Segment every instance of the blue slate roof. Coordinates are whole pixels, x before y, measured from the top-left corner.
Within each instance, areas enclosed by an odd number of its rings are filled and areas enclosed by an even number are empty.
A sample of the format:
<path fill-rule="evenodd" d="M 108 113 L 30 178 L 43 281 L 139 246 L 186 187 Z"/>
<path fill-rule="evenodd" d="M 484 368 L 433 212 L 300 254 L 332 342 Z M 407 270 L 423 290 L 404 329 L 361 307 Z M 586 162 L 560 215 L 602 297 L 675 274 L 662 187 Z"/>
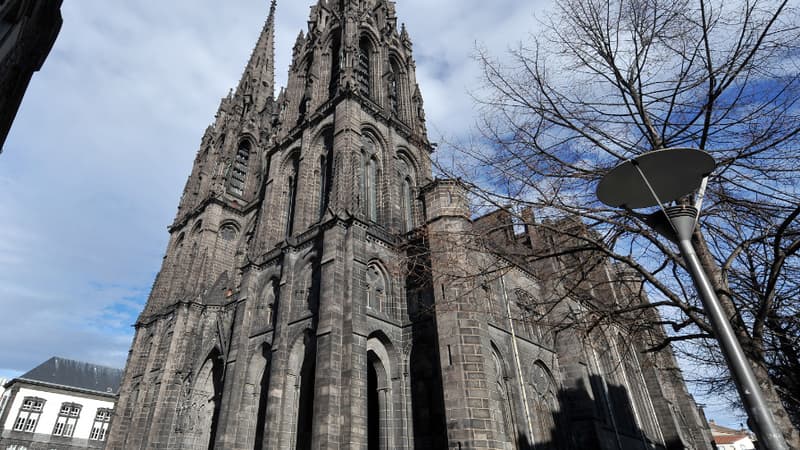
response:
<path fill-rule="evenodd" d="M 53 357 L 16 379 L 97 392 L 108 394 L 118 392 L 122 377 L 123 370 L 57 357 Z"/>

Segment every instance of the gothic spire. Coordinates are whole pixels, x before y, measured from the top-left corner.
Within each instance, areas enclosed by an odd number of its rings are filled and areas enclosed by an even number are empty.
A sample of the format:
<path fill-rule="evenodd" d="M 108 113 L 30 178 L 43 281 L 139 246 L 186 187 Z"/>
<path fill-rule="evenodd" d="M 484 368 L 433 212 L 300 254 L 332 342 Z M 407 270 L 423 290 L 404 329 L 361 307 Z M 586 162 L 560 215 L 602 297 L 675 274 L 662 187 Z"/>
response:
<path fill-rule="evenodd" d="M 236 91 L 236 96 L 249 105 L 251 110 L 258 112 L 262 111 L 269 100 L 274 98 L 275 62 L 275 52 L 274 48 L 275 40 L 275 13 L 277 4 L 277 0 L 271 0 L 269 14 L 253 52 L 243 74 Z"/>

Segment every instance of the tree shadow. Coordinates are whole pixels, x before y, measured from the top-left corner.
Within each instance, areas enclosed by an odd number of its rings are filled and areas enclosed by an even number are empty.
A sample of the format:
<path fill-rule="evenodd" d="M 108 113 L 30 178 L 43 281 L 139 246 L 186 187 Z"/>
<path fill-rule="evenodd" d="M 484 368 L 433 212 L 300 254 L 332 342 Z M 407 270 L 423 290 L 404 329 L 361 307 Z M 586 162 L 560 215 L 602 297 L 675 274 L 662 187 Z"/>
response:
<path fill-rule="evenodd" d="M 549 431 L 533 437 L 523 433 L 518 433 L 517 442 L 519 450 L 675 450 L 689 448 L 679 439 L 669 440 L 663 444 L 648 436 L 646 432 L 638 426 L 635 412 L 626 388 L 618 385 L 604 383 L 602 377 L 592 374 L 589 387 L 581 381 L 576 387 L 558 390 L 559 410 L 552 413 L 552 423 L 556 425 Z M 537 422 L 534 417 L 534 427 Z"/>

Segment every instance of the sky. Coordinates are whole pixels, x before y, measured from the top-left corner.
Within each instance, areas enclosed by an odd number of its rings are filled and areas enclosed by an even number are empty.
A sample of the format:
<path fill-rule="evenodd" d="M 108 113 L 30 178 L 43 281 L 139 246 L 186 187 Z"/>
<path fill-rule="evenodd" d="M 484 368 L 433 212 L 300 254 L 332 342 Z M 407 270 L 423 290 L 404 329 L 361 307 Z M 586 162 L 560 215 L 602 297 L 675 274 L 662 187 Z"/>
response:
<path fill-rule="evenodd" d="M 236 86 L 268 13 L 269 0 L 187 0 L 120 2 L 85 0 L 63 3 L 64 26 L 42 70 L 34 75 L 0 157 L 0 343 L 0 378 L 17 376 L 54 355 L 123 368 L 133 333 L 132 326 L 145 303 L 165 251 L 170 225 L 205 128 L 211 123 L 221 98 Z M 406 23 L 414 45 L 418 81 L 424 98 L 430 138 L 434 142 L 466 136 L 475 120 L 472 93 L 478 88 L 480 69 L 473 57 L 478 46 L 501 58 L 507 49 L 537 33 L 538 19 L 546 16 L 553 0 L 398 0 L 398 21 Z M 299 30 L 305 30 L 311 0 L 279 0 L 277 12 L 276 73 L 278 87 L 285 84 L 291 49 Z M 720 422 L 738 426 L 739 418 Z"/>

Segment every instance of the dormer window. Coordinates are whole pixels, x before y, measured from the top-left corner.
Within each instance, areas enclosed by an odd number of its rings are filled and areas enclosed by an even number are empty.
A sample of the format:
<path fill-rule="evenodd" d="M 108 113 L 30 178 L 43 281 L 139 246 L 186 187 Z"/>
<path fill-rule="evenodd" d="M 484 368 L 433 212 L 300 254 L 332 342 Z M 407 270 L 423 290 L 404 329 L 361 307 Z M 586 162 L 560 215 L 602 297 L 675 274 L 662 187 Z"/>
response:
<path fill-rule="evenodd" d="M 245 186 L 248 169 L 251 147 L 249 141 L 243 140 L 239 145 L 236 156 L 231 169 L 229 180 L 228 192 L 236 196 L 243 197 Z"/>

